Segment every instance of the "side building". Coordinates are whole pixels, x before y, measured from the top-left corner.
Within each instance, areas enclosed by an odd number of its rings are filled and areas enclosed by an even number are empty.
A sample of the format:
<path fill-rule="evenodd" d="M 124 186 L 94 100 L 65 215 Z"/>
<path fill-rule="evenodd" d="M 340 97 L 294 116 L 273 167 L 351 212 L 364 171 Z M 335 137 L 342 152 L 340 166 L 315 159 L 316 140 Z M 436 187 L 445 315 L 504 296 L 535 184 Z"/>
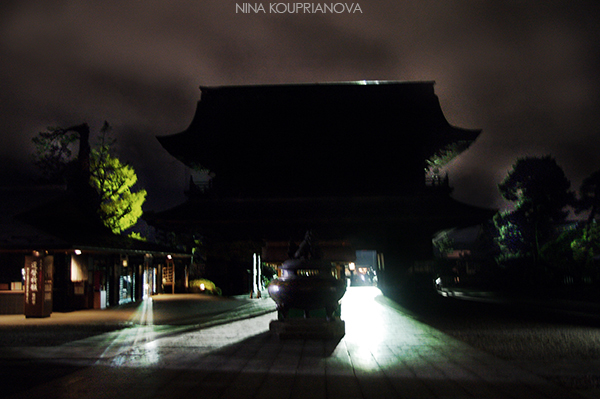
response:
<path fill-rule="evenodd" d="M 34 317 L 48 317 L 52 311 L 66 311 L 93 308 L 99 309 L 141 300 L 154 294 L 173 291 L 176 285 L 183 286 L 187 268 L 191 255 L 151 243 L 115 235 L 99 226 L 83 213 L 77 197 L 63 186 L 33 186 L 0 189 L 0 278 L 0 314 L 23 314 Z"/>

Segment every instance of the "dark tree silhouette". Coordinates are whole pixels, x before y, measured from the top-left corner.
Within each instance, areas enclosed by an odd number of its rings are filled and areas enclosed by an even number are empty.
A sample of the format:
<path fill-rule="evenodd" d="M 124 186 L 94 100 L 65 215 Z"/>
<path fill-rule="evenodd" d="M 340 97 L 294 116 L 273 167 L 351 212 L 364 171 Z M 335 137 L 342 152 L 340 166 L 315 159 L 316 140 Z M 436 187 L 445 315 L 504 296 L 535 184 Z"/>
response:
<path fill-rule="evenodd" d="M 579 190 L 580 198 L 577 203 L 576 209 L 578 214 L 589 210 L 589 215 L 587 219 L 588 224 L 590 224 L 600 212 L 600 169 L 583 180 Z"/>
<path fill-rule="evenodd" d="M 504 181 L 499 184 L 500 193 L 505 199 L 514 203 L 514 210 L 510 212 L 496 215 L 495 221 L 499 232 L 498 242 L 503 250 L 518 256 L 532 256 L 537 263 L 541 246 L 549 239 L 553 224 L 563 222 L 568 214 L 565 208 L 570 205 L 574 205 L 575 199 L 574 193 L 570 189 L 570 183 L 563 170 L 550 155 L 543 157 L 529 157 L 518 159 Z"/>
<path fill-rule="evenodd" d="M 588 266 L 593 265 L 593 260 L 596 255 L 600 254 L 600 227 L 596 221 L 596 217 L 600 212 L 600 169 L 583 180 L 579 190 L 579 198 L 576 204 L 576 213 L 589 212 L 585 226 L 579 231 L 580 236 L 575 238 L 571 244 L 574 260 L 581 261 Z"/>
<path fill-rule="evenodd" d="M 73 153 L 72 148 L 75 142 L 79 139 L 77 132 L 57 127 L 48 127 L 48 131 L 40 132 L 32 140 L 35 146 L 34 163 L 39 169 L 42 175 L 42 181 L 46 183 L 59 184 L 67 183 L 68 175 L 67 171 L 73 160 Z"/>

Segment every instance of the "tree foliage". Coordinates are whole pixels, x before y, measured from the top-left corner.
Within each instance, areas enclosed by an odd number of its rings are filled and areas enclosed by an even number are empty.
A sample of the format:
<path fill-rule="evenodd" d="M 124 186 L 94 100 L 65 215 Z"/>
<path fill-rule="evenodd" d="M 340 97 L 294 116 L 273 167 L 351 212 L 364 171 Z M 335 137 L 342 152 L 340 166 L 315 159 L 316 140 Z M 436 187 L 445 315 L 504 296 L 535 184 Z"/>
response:
<path fill-rule="evenodd" d="M 541 246 L 550 238 L 553 224 L 563 222 L 568 214 L 565 208 L 574 204 L 574 194 L 570 189 L 570 183 L 563 170 L 551 156 L 529 157 L 518 159 L 513 168 L 499 186 L 500 193 L 507 200 L 514 203 L 514 207 L 512 211 L 496 215 L 495 222 L 499 233 L 498 242 L 505 254 L 511 254 L 515 256 L 532 256 L 534 261 L 538 259 Z"/>
<path fill-rule="evenodd" d="M 577 268 L 577 264 L 574 261 L 574 255 L 573 242 L 580 239 L 582 234 L 581 229 L 576 228 L 572 228 L 564 231 L 554 239 L 549 241 L 543 245 L 540 251 L 540 255 L 544 262 L 555 270 L 564 273 L 571 272 Z"/>
<path fill-rule="evenodd" d="M 577 261 L 581 262 L 586 265 L 592 264 L 593 258 L 600 254 L 600 226 L 595 222 L 591 222 L 584 227 L 580 236 L 575 239 L 571 242 L 571 248 L 573 252 L 573 258 Z"/>
<path fill-rule="evenodd" d="M 34 163 L 39 169 L 42 175 L 42 179 L 45 183 L 60 184 L 65 184 L 68 176 L 67 170 L 73 159 L 72 147 L 74 142 L 78 140 L 78 133 L 67 131 L 59 127 L 48 127 L 47 131 L 41 132 L 31 140 L 35 146 Z"/>
<path fill-rule="evenodd" d="M 146 190 L 131 191 L 137 180 L 137 176 L 132 166 L 122 163 L 112 152 L 115 140 L 108 137 L 111 127 L 105 122 L 100 131 L 100 144 L 91 151 L 89 159 L 89 185 L 96 190 L 99 198 L 99 207 L 96 211 L 102 222 L 116 234 L 120 233 L 136 224 L 142 213 L 142 207 L 147 195 Z M 49 128 L 47 132 L 41 132 L 32 140 L 36 148 L 36 159 L 35 163 L 42 171 L 45 181 L 56 183 L 61 182 L 66 182 L 70 179 L 69 170 L 75 162 L 71 149 L 72 144 L 79 139 L 79 134 L 71 129 Z"/>
<path fill-rule="evenodd" d="M 576 209 L 578 213 L 589 211 L 588 224 L 591 223 L 600 212 L 600 169 L 583 180 L 579 191 L 580 197 L 577 203 Z"/>
<path fill-rule="evenodd" d="M 570 188 L 570 183 L 563 170 L 551 156 L 529 157 L 519 159 L 499 187 L 500 192 L 505 199 L 516 203 L 516 209 L 525 212 L 530 219 L 536 215 L 543 215 L 550 221 L 563 221 L 569 213 L 564 210 L 568 205 L 572 205 L 574 201 L 574 195 Z"/>
<path fill-rule="evenodd" d="M 524 257 L 528 254 L 531 248 L 529 242 L 525 239 L 522 231 L 524 230 L 524 222 L 521 217 L 522 213 L 512 212 L 500 212 L 495 215 L 493 220 L 497 231 L 496 241 L 499 247 L 500 251 L 498 258 L 500 262 L 508 259 Z"/>
<path fill-rule="evenodd" d="M 142 214 L 142 206 L 146 198 L 147 193 L 143 189 L 132 193 L 132 187 L 137 183 L 137 175 L 132 167 L 123 163 L 117 158 L 110 155 L 107 151 L 99 150 L 92 150 L 91 163 L 91 184 L 98 192 L 101 200 L 99 214 L 105 225 L 117 234 L 133 226 Z"/>
<path fill-rule="evenodd" d="M 116 234 L 120 233 L 136 224 L 138 219 L 143 215 L 142 206 L 146 198 L 147 192 L 142 189 L 133 193 L 132 189 L 137 182 L 137 176 L 132 166 L 123 163 L 110 153 L 115 140 L 108 139 L 107 135 L 111 127 L 105 122 L 101 130 L 100 145 L 92 150 L 90 158 L 90 183 L 96 190 L 100 197 L 100 205 L 99 214 L 104 224 Z"/>
<path fill-rule="evenodd" d="M 591 265 L 595 256 L 600 255 L 600 227 L 596 221 L 596 217 L 600 212 L 600 169 L 583 180 L 579 190 L 579 198 L 576 204 L 576 209 L 577 213 L 588 212 L 587 222 L 583 228 L 579 237 L 573 240 L 571 244 L 574 259 L 586 265 Z"/>

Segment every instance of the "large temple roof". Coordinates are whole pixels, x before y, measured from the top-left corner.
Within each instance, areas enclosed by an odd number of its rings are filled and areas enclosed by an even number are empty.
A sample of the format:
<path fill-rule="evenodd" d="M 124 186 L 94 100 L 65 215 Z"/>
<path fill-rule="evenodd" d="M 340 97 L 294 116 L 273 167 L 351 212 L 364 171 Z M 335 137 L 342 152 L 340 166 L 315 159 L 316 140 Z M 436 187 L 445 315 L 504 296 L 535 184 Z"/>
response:
<path fill-rule="evenodd" d="M 322 239 L 345 240 L 365 248 L 376 247 L 421 258 L 430 252 L 430 236 L 438 230 L 459 225 L 475 224 L 492 216 L 494 211 L 464 204 L 450 198 L 449 190 L 425 186 L 424 171 L 427 166 L 439 165 L 464 151 L 481 132 L 451 126 L 444 116 L 432 82 L 390 82 L 364 81 L 319 84 L 201 87 L 201 98 L 190 126 L 183 132 L 157 139 L 174 156 L 192 168 L 206 168 L 215 174 L 216 188 L 203 195 L 191 197 L 186 203 L 166 211 L 143 215 L 150 224 L 168 231 L 186 231 L 230 239 L 254 239 L 287 240 L 313 228 Z"/>
<path fill-rule="evenodd" d="M 157 138 L 168 152 L 190 167 L 210 169 L 228 190 L 251 194 L 252 190 L 272 195 L 271 188 L 290 195 L 314 193 L 315 181 L 326 182 L 318 188 L 324 195 L 356 192 L 369 195 L 411 191 L 422 185 L 423 171 L 429 158 L 448 159 L 448 149 L 452 149 L 455 155 L 467 148 L 479 135 L 480 131 L 457 128 L 449 124 L 443 114 L 432 82 L 361 81 L 356 82 L 274 85 L 201 87 L 201 98 L 190 126 L 181 133 Z"/>

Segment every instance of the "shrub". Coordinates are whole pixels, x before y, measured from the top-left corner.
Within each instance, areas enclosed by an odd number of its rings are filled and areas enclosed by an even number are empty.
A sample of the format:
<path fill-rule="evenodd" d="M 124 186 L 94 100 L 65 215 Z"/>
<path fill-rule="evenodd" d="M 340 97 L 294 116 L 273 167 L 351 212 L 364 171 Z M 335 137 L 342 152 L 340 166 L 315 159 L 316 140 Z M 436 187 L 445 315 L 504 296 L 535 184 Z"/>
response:
<path fill-rule="evenodd" d="M 205 279 L 196 279 L 189 282 L 189 289 L 191 292 L 204 293 L 214 295 L 221 295 L 222 293 L 221 289 L 215 285 L 212 281 Z"/>

